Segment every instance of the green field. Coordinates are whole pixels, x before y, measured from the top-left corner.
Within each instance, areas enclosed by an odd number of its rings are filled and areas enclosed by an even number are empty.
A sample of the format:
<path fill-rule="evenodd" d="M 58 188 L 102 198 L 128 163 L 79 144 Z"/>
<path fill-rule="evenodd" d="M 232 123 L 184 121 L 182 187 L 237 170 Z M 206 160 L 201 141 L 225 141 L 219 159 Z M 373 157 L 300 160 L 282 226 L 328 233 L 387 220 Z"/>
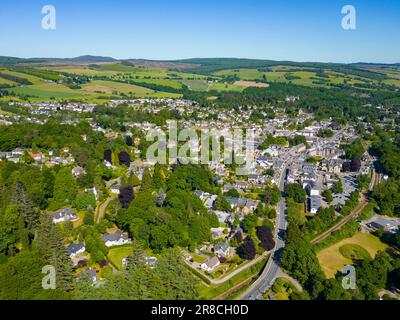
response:
<path fill-rule="evenodd" d="M 210 87 L 210 85 L 204 80 L 182 80 L 181 82 L 185 85 L 191 90 L 196 91 L 208 91 Z"/>
<path fill-rule="evenodd" d="M 339 248 L 339 251 L 345 258 L 353 260 L 358 260 L 371 259 L 371 257 L 367 250 L 360 246 L 361 245 L 353 244 L 345 244 Z"/>
<path fill-rule="evenodd" d="M 182 88 L 182 84 L 181 83 L 177 81 L 173 81 L 168 79 L 152 79 L 144 78 L 140 78 L 138 79 L 133 79 L 133 81 L 144 83 L 154 84 L 164 86 L 170 87 L 176 89 L 180 89 Z"/>
<path fill-rule="evenodd" d="M 38 77 L 28 74 L 20 72 L 18 72 L 10 70 L 0 69 L 0 72 L 6 74 L 12 75 L 18 77 L 18 78 L 22 78 L 27 80 L 34 84 L 40 83 L 44 81 Z"/>
<path fill-rule="evenodd" d="M 291 66 L 274 66 L 262 72 L 262 69 L 250 68 L 228 69 L 215 72 L 212 74 L 217 77 L 232 76 L 236 75 L 242 80 L 262 80 L 264 75 L 268 83 L 272 83 L 276 82 L 283 83 L 291 83 L 300 85 L 329 87 L 330 84 L 342 84 L 346 83 L 350 85 L 365 84 L 373 83 L 373 84 L 377 85 L 379 81 L 350 74 L 346 74 L 326 69 L 323 71 L 327 77 L 320 77 L 314 70 Z M 383 80 L 383 83 L 400 87 L 400 72 L 397 70 L 390 70 L 385 74 L 392 79 Z M 293 75 L 297 79 L 290 79 Z"/>
<path fill-rule="evenodd" d="M 154 93 L 154 91 L 150 89 L 134 85 L 124 83 L 109 81 L 95 80 L 81 86 L 83 88 L 78 91 L 83 91 L 89 93 L 113 94 L 116 93 L 129 93 L 143 95 Z"/>
<path fill-rule="evenodd" d="M 12 85 L 13 86 L 18 85 L 18 83 L 11 81 L 7 79 L 1 78 L 0 76 L 0 84 Z"/>
<path fill-rule="evenodd" d="M 65 85 L 52 82 L 42 82 L 32 85 L 15 87 L 8 90 L 21 94 L 35 96 L 42 99 L 56 98 L 87 99 L 94 101 L 100 97 L 107 97 L 111 95 L 127 94 L 131 94 L 137 97 L 149 97 L 162 98 L 166 97 L 177 98 L 182 96 L 179 94 L 156 91 L 144 87 L 113 81 L 95 80 L 88 83 L 81 85 L 81 89 L 71 89 Z"/>
<path fill-rule="evenodd" d="M 91 69 L 85 66 L 80 67 L 78 66 L 59 66 L 55 67 L 44 67 L 43 70 L 57 71 L 60 72 L 73 74 L 85 76 L 112 76 L 116 74 L 117 74 L 117 72 L 109 71 L 103 71 L 95 69 Z"/>
<path fill-rule="evenodd" d="M 132 254 L 132 246 L 128 245 L 129 246 L 125 246 L 115 247 L 109 250 L 109 252 L 107 256 L 111 263 L 119 269 L 123 268 L 122 267 L 122 259 L 127 257 L 127 256 Z"/>
<path fill-rule="evenodd" d="M 48 83 L 44 82 L 42 83 L 26 86 L 20 86 L 9 90 L 16 93 L 36 96 L 40 98 L 45 98 L 47 99 L 52 97 L 59 98 L 81 98 L 84 96 L 80 90 L 73 90 L 62 84 L 52 83 Z"/>
<path fill-rule="evenodd" d="M 303 225 L 306 221 L 305 215 L 305 211 L 304 204 L 302 203 L 297 203 L 293 200 L 290 197 L 287 201 L 288 205 L 288 216 L 296 221 L 298 225 Z"/>
<path fill-rule="evenodd" d="M 322 250 L 316 253 L 322 269 L 327 277 L 331 278 L 335 276 L 336 272 L 342 270 L 343 266 L 354 263 L 350 257 L 355 256 L 359 258 L 365 258 L 367 253 L 370 257 L 374 257 L 378 251 L 384 251 L 387 247 L 387 245 L 382 243 L 378 238 L 370 234 L 359 232 L 352 237 L 345 239 Z"/>

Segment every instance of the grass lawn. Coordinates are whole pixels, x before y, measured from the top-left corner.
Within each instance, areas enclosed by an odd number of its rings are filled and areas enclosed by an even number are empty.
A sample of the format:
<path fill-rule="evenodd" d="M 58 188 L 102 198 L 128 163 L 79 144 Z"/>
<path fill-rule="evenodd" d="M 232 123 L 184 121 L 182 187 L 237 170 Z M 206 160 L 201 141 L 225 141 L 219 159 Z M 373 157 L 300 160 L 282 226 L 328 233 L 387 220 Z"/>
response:
<path fill-rule="evenodd" d="M 122 259 L 126 257 L 132 253 L 132 246 L 130 245 L 125 245 L 123 246 L 115 247 L 110 249 L 107 258 L 119 269 L 123 268 L 122 267 Z"/>
<path fill-rule="evenodd" d="M 269 257 L 267 257 L 249 268 L 244 270 L 227 281 L 219 285 L 214 285 L 212 284 L 208 285 L 201 281 L 198 288 L 199 294 L 199 299 L 206 300 L 210 300 L 218 296 L 227 291 L 231 288 L 239 284 L 252 276 L 259 274 L 265 265 Z"/>
<path fill-rule="evenodd" d="M 287 201 L 288 205 L 288 216 L 295 219 L 298 223 L 299 225 L 303 225 L 306 222 L 305 213 L 304 203 L 297 203 L 293 200 L 289 198 Z"/>
<path fill-rule="evenodd" d="M 367 250 L 360 246 L 361 245 L 353 244 L 345 244 L 339 248 L 339 252 L 346 258 L 353 260 L 358 260 L 371 259 L 371 257 Z"/>
<path fill-rule="evenodd" d="M 200 263 L 202 263 L 206 261 L 207 259 L 208 258 L 194 253 L 190 253 L 190 254 L 195 262 Z"/>
<path fill-rule="evenodd" d="M 75 214 L 78 216 L 79 220 L 73 222 L 73 227 L 76 228 L 77 228 L 83 224 L 83 221 L 85 214 L 83 211 L 79 211 Z"/>
<path fill-rule="evenodd" d="M 374 257 L 378 251 L 384 251 L 387 247 L 387 245 L 382 243 L 378 238 L 370 234 L 359 232 L 352 237 L 345 239 L 318 252 L 317 255 L 319 261 L 322 269 L 327 277 L 330 278 L 334 277 L 337 271 L 341 270 L 346 264 L 352 264 L 352 259 L 349 258 L 357 252 L 357 256 L 366 255 L 365 251 L 356 250 L 360 247 L 366 251 L 371 257 Z M 349 256 L 345 257 L 340 251 Z M 357 246 L 344 246 L 349 244 Z"/>

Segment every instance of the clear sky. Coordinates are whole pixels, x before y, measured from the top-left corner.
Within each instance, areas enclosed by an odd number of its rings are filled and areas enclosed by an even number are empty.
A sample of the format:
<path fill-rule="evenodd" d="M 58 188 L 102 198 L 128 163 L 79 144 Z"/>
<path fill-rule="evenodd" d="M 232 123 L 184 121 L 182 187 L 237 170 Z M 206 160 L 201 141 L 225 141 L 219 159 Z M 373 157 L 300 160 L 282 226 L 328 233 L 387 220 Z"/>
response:
<path fill-rule="evenodd" d="M 44 0 L 0 0 L 0 55 L 23 57 L 72 57 L 87 54 L 109 56 L 119 58 L 176 59 L 198 57 L 231 57 L 302 61 L 341 62 L 400 62 L 400 0 L 199 0 L 95 0 Z M 341 26 L 341 7 L 348 4 L 354 5 L 357 15 L 357 30 L 344 30 Z M 42 15 L 41 10 L 47 3 L 56 7 L 56 31 L 43 30 L 41 26 Z"/>

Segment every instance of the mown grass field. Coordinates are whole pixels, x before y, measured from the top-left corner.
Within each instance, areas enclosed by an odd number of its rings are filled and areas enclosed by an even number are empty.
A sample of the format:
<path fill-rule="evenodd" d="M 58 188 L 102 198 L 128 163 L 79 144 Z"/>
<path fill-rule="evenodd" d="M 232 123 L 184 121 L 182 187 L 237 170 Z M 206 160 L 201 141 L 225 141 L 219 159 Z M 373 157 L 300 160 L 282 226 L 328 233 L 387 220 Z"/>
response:
<path fill-rule="evenodd" d="M 131 254 L 132 254 L 132 246 L 130 245 L 126 245 L 128 246 L 123 246 L 111 248 L 107 256 L 110 261 L 114 265 L 119 269 L 122 269 L 122 259 L 125 258 Z"/>
<path fill-rule="evenodd" d="M 327 248 L 323 249 L 317 253 L 317 256 L 323 271 L 328 278 L 333 278 L 336 273 L 341 270 L 345 265 L 352 264 L 353 260 L 349 258 L 354 251 L 358 252 L 359 257 L 365 256 L 362 250 L 356 250 L 360 247 L 366 251 L 371 257 L 374 257 L 378 251 L 384 251 L 387 247 L 387 245 L 382 243 L 378 238 L 370 234 L 359 232 L 352 237 L 343 240 Z M 340 252 L 342 251 L 348 257 L 346 257 Z M 345 246 L 350 244 L 356 246 Z"/>
<path fill-rule="evenodd" d="M 80 90 L 73 90 L 66 86 L 62 84 L 52 83 L 48 83 L 44 82 L 42 83 L 26 86 L 20 86 L 9 90 L 17 93 L 36 96 L 40 98 L 44 98 L 48 99 L 52 97 L 59 98 L 81 98 L 84 96 Z"/>
<path fill-rule="evenodd" d="M 134 85 L 124 83 L 109 81 L 99 80 L 95 80 L 81 86 L 82 88 L 80 91 L 91 93 L 102 93 L 106 94 L 121 93 L 127 93 L 138 94 L 142 95 L 154 93 L 154 91 L 150 89 Z"/>

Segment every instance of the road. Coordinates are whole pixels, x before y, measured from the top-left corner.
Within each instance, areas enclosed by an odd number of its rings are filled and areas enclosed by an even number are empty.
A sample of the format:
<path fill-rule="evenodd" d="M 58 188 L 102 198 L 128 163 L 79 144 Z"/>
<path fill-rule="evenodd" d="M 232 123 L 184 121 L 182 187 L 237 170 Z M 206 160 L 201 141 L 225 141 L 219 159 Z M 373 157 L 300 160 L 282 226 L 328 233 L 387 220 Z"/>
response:
<path fill-rule="evenodd" d="M 264 259 L 272 251 L 268 251 L 259 256 L 255 259 L 238 268 L 224 277 L 219 279 L 214 279 L 205 274 L 201 274 L 208 279 L 212 284 L 217 285 L 221 284 L 227 281 L 239 273 Z M 190 267 L 195 270 L 197 270 L 191 263 L 185 260 L 186 264 Z"/>
<path fill-rule="evenodd" d="M 275 237 L 276 241 L 275 248 L 272 250 L 271 257 L 263 271 L 259 277 L 245 293 L 238 298 L 242 300 L 247 300 L 262 299 L 262 294 L 270 288 L 279 273 L 282 273 L 279 265 L 280 255 L 285 245 L 285 242 L 283 238 L 287 228 L 286 209 L 286 201 L 283 196 L 277 206 L 277 222 L 275 230 Z M 281 173 L 279 188 L 283 193 L 286 176 L 286 172 L 289 164 L 285 163 Z"/>
<path fill-rule="evenodd" d="M 115 197 L 116 196 L 109 196 L 104 202 L 99 205 L 96 211 L 97 212 L 96 219 L 96 223 L 100 223 L 100 222 L 104 217 L 106 209 L 109 204 Z"/>
<path fill-rule="evenodd" d="M 280 256 L 285 245 L 285 242 L 283 238 L 287 228 L 286 205 L 286 201 L 283 196 L 277 207 L 277 221 L 275 238 L 276 240 L 276 244 L 272 254 L 272 259 L 269 260 L 261 275 L 246 292 L 239 297 L 239 299 L 246 300 L 263 299 L 262 294 L 270 288 L 277 277 L 285 275 L 280 266 Z M 290 157 L 286 159 L 281 174 L 279 187 L 283 193 L 286 177 L 286 172 L 289 165 L 296 160 L 299 155 L 290 153 Z M 347 129 L 347 125 L 336 133 L 332 140 L 336 139 L 341 134 Z M 297 283 L 295 283 L 296 286 L 301 286 Z M 290 276 L 288 279 L 291 280 Z"/>

